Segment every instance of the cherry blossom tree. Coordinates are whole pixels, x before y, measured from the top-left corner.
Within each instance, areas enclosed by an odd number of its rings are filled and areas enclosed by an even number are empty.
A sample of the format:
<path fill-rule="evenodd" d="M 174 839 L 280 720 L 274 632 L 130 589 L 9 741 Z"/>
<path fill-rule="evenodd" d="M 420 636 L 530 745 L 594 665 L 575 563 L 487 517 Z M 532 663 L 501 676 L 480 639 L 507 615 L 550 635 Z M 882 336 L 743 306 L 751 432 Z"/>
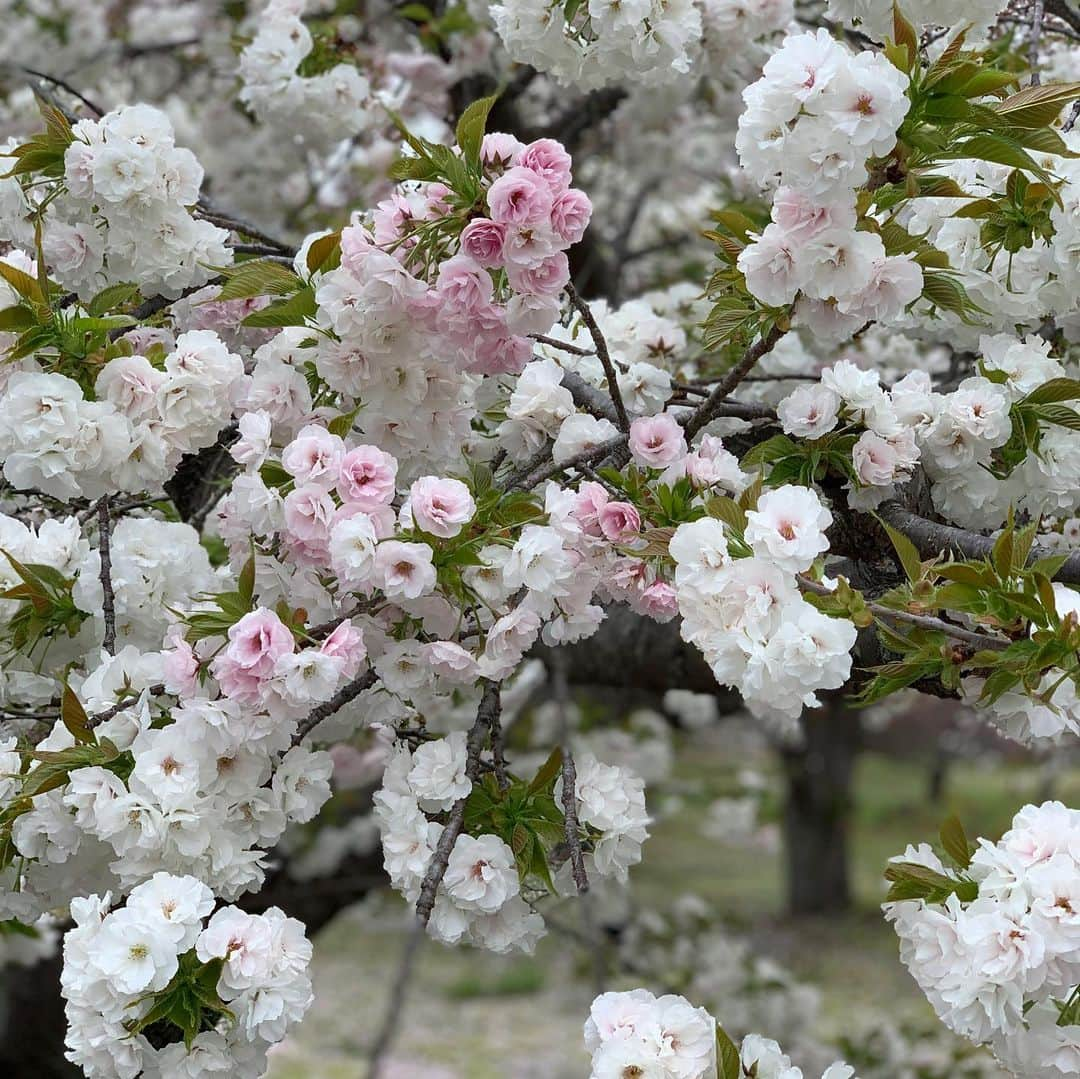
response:
<path fill-rule="evenodd" d="M 55 954 L 69 1062 L 89 1077 L 264 1075 L 267 1056 L 312 1004 L 310 934 L 329 914 L 290 892 L 280 867 L 358 759 L 378 777 L 364 824 L 378 835 L 378 862 L 416 924 L 370 1069 L 378 1075 L 419 942 L 527 952 L 547 930 L 551 902 L 631 877 L 650 836 L 645 779 L 577 744 L 566 718 L 569 686 L 587 682 L 708 692 L 735 702 L 786 745 L 813 744 L 842 715 L 908 690 L 965 701 L 1011 740 L 1062 748 L 1080 736 L 1080 376 L 1080 135 L 1080 15 L 1065 1 L 647 0 L 384 5 L 14 0 L 5 24 L 0 253 L 0 937 L 13 961 Z M 1080 1074 L 1080 811 L 1050 802 L 1019 807 L 1007 834 L 971 843 L 958 819 L 944 822 L 937 852 L 920 837 L 884 870 L 901 958 L 947 1028 L 991 1051 L 1017 1077 Z M 775 1041 L 750 1033 L 737 1045 L 700 1005 L 647 988 L 597 997 L 584 1031 L 594 1079 L 801 1076 Z M 538 760 L 516 759 L 504 735 L 538 661 L 562 722 Z M 816 880 L 838 881 L 813 848 L 791 871 L 812 908 Z M 331 875 L 360 849 L 338 828 Z M 850 1079 L 854 1068 L 837 1061 L 822 1079 Z M 829 800 L 807 787 L 802 809 Z"/>

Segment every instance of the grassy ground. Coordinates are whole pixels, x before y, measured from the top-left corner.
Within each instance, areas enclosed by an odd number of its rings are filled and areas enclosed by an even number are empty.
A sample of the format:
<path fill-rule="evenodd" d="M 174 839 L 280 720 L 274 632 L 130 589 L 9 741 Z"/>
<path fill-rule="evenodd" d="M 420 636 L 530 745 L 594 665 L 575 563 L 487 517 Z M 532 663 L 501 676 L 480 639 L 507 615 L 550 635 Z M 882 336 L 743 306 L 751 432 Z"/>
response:
<path fill-rule="evenodd" d="M 898 961 L 895 937 L 876 909 L 883 895 L 882 866 L 910 842 L 931 841 L 942 818 L 957 812 L 972 835 L 998 836 L 1018 807 L 1039 797 L 1039 774 L 1033 766 L 956 764 L 950 775 L 947 794 L 941 806 L 926 805 L 924 765 L 865 754 L 856 773 L 856 816 L 852 847 L 856 909 L 842 918 L 792 921 L 784 917 L 782 867 L 778 851 L 703 842 L 698 830 L 702 809 L 730 788 L 732 765 L 722 742 L 681 752 L 668 796 L 682 808 L 656 823 L 633 881 L 642 903 L 663 908 L 679 895 L 692 891 L 752 935 L 758 947 L 822 990 L 824 1038 L 843 1032 L 855 1015 L 887 1014 L 894 1019 L 927 1019 L 929 1007 Z M 583 1079 L 588 1062 L 581 1048 L 581 1025 L 593 992 L 575 972 L 564 941 L 547 939 L 534 958 L 506 958 L 430 945 L 423 950 L 387 1079 Z M 364 910 L 345 913 L 315 941 L 316 1004 L 296 1037 L 276 1054 L 271 1079 L 364 1079 L 366 1047 L 379 1025 L 404 940 L 400 906 L 391 900 L 376 914 Z M 1055 794 L 1070 804 L 1080 803 L 1080 775 L 1062 779 Z"/>

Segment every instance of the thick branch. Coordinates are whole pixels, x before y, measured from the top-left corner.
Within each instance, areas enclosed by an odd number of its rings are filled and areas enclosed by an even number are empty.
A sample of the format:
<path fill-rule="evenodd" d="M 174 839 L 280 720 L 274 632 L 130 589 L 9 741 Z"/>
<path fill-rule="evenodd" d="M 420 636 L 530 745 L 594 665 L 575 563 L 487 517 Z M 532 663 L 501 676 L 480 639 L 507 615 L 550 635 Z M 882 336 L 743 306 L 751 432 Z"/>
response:
<path fill-rule="evenodd" d="M 944 552 L 955 557 L 967 559 L 984 559 L 991 555 L 995 540 L 967 530 L 928 520 L 908 511 L 897 502 L 889 501 L 879 507 L 878 514 L 882 519 L 912 540 L 922 557 L 933 558 Z M 1055 576 L 1058 581 L 1080 584 L 1080 553 L 1074 553 L 1068 557 Z M 1055 556 L 1058 552 L 1034 545 L 1029 554 L 1028 563 Z"/>

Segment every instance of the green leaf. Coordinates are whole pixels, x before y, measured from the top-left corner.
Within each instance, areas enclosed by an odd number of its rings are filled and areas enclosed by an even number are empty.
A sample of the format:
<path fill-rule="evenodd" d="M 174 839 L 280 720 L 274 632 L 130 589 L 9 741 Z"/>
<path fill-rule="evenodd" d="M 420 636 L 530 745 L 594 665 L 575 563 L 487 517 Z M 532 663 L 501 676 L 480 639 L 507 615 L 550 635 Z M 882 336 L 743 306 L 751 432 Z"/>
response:
<path fill-rule="evenodd" d="M 924 277 L 923 297 L 938 307 L 956 313 L 964 322 L 970 322 L 970 312 L 981 312 L 980 308 L 971 300 L 963 286 L 949 275 L 941 273 L 925 272 Z"/>
<path fill-rule="evenodd" d="M 1080 431 L 1080 414 L 1076 410 L 1061 404 L 1047 404 L 1038 406 L 1036 413 L 1039 419 L 1052 424 L 1074 430 Z"/>
<path fill-rule="evenodd" d="M 1011 576 L 1013 561 L 1014 534 L 1011 519 L 1009 525 L 1003 530 L 993 545 L 991 556 L 991 561 L 1000 578 L 1004 581 Z"/>
<path fill-rule="evenodd" d="M 47 306 L 47 300 L 37 280 L 26 273 L 0 259 L 0 275 L 12 288 L 17 294 L 39 306 Z"/>
<path fill-rule="evenodd" d="M 342 413 L 332 419 L 327 425 L 329 432 L 343 438 L 347 437 L 351 432 L 357 416 L 362 406 L 357 404 L 357 407 L 345 413 Z"/>
<path fill-rule="evenodd" d="M 389 178 L 398 181 L 414 180 L 419 181 L 429 181 L 435 179 L 439 171 L 430 159 L 423 157 L 401 156 L 392 163 L 388 171 Z"/>
<path fill-rule="evenodd" d="M 990 198 L 976 198 L 952 214 L 953 218 L 971 219 L 985 217 L 1000 211 L 1002 206 L 997 200 Z"/>
<path fill-rule="evenodd" d="M 922 572 L 921 559 L 918 551 L 914 544 L 905 534 L 879 518 L 880 522 L 890 538 L 905 574 L 910 582 L 914 582 L 920 579 Z"/>
<path fill-rule="evenodd" d="M 528 787 L 528 793 L 533 794 L 544 792 L 550 792 L 561 773 L 563 756 L 561 747 L 556 747 L 551 753 L 547 759 L 540 767 Z"/>
<path fill-rule="evenodd" d="M 970 901 L 978 896 L 978 887 L 975 882 L 965 879 L 958 880 L 916 863 L 890 863 L 885 872 L 885 878 L 893 884 L 886 898 L 887 902 L 920 898 L 932 903 L 942 903 L 951 895 L 956 894 L 961 900 Z"/>
<path fill-rule="evenodd" d="M 268 295 L 291 295 L 303 287 L 303 283 L 298 276 L 281 264 L 268 259 L 256 259 L 239 263 L 232 267 L 219 268 L 219 272 L 227 279 L 218 294 L 209 302 L 217 302 Z"/>
<path fill-rule="evenodd" d="M 893 7 L 893 32 L 892 39 L 894 43 L 905 48 L 907 52 L 907 65 L 906 70 L 911 70 L 917 62 L 919 51 L 919 44 L 917 31 L 911 22 L 903 15 L 898 4 L 894 0 Z"/>
<path fill-rule="evenodd" d="M 37 325 L 37 320 L 32 310 L 27 306 L 20 304 L 0 310 L 0 331 L 20 333 Z"/>
<path fill-rule="evenodd" d="M 716 1027 L 718 1079 L 741 1079 L 742 1073 L 741 1059 L 739 1051 L 732 1039 L 718 1023 Z"/>
<path fill-rule="evenodd" d="M 942 159 L 951 160 L 977 159 L 1024 169 L 1048 183 L 1052 182 L 1051 177 L 1017 142 L 995 133 L 982 132 L 965 139 L 952 150 L 939 155 Z"/>
<path fill-rule="evenodd" d="M 317 311 L 314 290 L 306 285 L 286 300 L 274 303 L 263 309 L 251 313 L 241 321 L 244 326 L 255 328 L 271 328 L 296 325 L 305 325 L 308 318 L 314 317 Z"/>
<path fill-rule="evenodd" d="M 336 231 L 313 241 L 308 250 L 306 257 L 306 264 L 310 273 L 328 269 L 327 263 L 337 255 L 340 259 L 340 231 Z"/>
<path fill-rule="evenodd" d="M 245 563 L 238 578 L 237 592 L 250 610 L 253 599 L 255 580 L 255 557 L 253 553 Z"/>
<path fill-rule="evenodd" d="M 988 67 L 975 68 L 974 65 L 965 65 L 961 70 L 966 77 L 956 80 L 957 91 L 969 98 L 982 97 L 1018 83 L 1019 77 L 1017 73 Z M 947 82 L 951 87 L 955 81 L 950 78 L 943 81 L 943 85 Z"/>
<path fill-rule="evenodd" d="M 707 499 L 705 508 L 708 516 L 719 519 L 730 528 L 740 533 L 744 532 L 746 525 L 746 516 L 735 500 L 727 496 L 713 496 Z"/>
<path fill-rule="evenodd" d="M 420 24 L 430 22 L 435 18 L 430 9 L 421 3 L 410 3 L 394 10 L 394 14 L 400 17 Z"/>
<path fill-rule="evenodd" d="M 140 294 L 137 285 L 126 283 L 119 283 L 105 288 L 96 294 L 89 302 L 87 309 L 91 316 L 98 317 L 106 315 L 114 308 L 124 306 Z"/>
<path fill-rule="evenodd" d="M 952 815 L 941 824 L 940 837 L 944 851 L 959 869 L 967 869 L 971 861 L 972 849 L 968 841 L 963 825 L 957 816 Z"/>
<path fill-rule="evenodd" d="M 61 718 L 65 726 L 75 739 L 78 744 L 95 744 L 95 738 L 89 726 L 89 718 L 81 702 L 69 685 L 65 684 L 63 689 L 61 709 Z"/>
<path fill-rule="evenodd" d="M 481 146 L 488 116 L 498 97 L 498 93 L 472 102 L 462 113 L 456 127 L 456 141 L 466 160 L 475 167 L 479 164 Z"/>
<path fill-rule="evenodd" d="M 742 467 L 768 463 L 780 460 L 798 453 L 800 449 L 788 435 L 778 434 L 751 448 L 743 457 L 741 461 Z"/>
<path fill-rule="evenodd" d="M 1080 82 L 1066 83 L 1051 83 L 1029 86 L 1013 94 L 996 106 L 996 112 L 1007 119 L 1010 124 L 1024 127 L 1039 128 L 1053 124 L 1066 104 L 1080 96 Z"/>
<path fill-rule="evenodd" d="M 0 178 L 10 178 L 39 172 L 54 177 L 62 176 L 64 169 L 64 154 L 62 150 L 29 144 L 17 156 L 17 160 L 10 170 L 2 174 Z"/>
<path fill-rule="evenodd" d="M 1080 398 L 1080 380 L 1068 378 L 1056 378 L 1045 383 L 1034 390 L 1024 398 L 1024 404 L 1043 404 L 1067 401 Z"/>

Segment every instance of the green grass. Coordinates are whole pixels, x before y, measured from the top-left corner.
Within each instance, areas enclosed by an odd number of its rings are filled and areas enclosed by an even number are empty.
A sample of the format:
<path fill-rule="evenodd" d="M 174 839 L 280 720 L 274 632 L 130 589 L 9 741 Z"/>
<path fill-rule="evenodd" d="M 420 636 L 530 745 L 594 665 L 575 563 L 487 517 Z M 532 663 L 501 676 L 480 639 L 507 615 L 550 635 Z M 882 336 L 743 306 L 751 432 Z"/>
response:
<path fill-rule="evenodd" d="M 545 969 L 535 959 L 525 958 L 512 962 L 489 979 L 472 973 L 466 974 L 450 983 L 444 991 L 448 998 L 460 1000 L 487 997 L 501 997 L 513 995 L 526 995 L 538 992 L 544 987 L 546 979 Z"/>

